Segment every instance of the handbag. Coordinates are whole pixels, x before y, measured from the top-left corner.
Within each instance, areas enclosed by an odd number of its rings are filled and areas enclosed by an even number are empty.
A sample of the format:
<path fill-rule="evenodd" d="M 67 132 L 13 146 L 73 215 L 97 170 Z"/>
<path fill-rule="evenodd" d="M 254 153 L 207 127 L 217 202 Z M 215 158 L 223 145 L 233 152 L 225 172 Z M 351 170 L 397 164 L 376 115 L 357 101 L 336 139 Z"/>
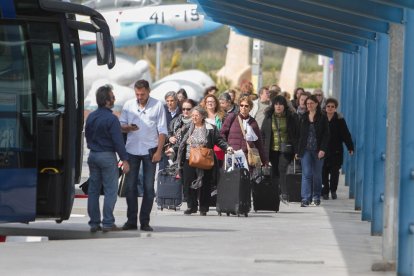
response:
<path fill-rule="evenodd" d="M 293 145 L 285 142 L 281 142 L 280 145 L 280 151 L 283 153 L 289 153 L 287 154 L 293 153 Z M 278 127 L 278 133 L 279 141 L 283 141 L 281 139 L 279 123 L 278 122 L 276 118 L 277 129 Z"/>
<path fill-rule="evenodd" d="M 190 145 L 189 164 L 192 167 L 198 168 L 200 169 L 207 170 L 211 169 L 214 165 L 214 155 L 213 150 L 206 147 L 191 147 L 191 143 Z"/>
<path fill-rule="evenodd" d="M 282 142 L 280 146 L 280 151 L 283 153 L 293 153 L 293 147 L 292 145 L 288 143 Z"/>
<path fill-rule="evenodd" d="M 216 156 L 218 160 L 224 160 L 224 158 L 225 154 L 223 150 L 216 145 L 215 144 L 213 149 Z"/>
<path fill-rule="evenodd" d="M 242 132 L 243 136 L 246 141 L 246 143 L 248 151 L 247 157 L 249 165 L 255 167 L 257 167 L 261 165 L 261 160 L 259 152 L 260 151 L 256 148 L 254 148 L 250 147 L 250 146 L 246 139 L 246 134 L 241 121 L 240 117 L 238 117 L 239 122 Z"/>

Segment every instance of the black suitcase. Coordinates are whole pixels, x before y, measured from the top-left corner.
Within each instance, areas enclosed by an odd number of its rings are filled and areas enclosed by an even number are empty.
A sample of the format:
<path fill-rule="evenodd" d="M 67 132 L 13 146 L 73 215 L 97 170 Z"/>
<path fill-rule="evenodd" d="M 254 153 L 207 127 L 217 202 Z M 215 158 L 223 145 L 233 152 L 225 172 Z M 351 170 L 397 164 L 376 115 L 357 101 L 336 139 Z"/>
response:
<path fill-rule="evenodd" d="M 291 164 L 288 166 L 288 170 L 286 176 L 286 184 L 290 203 L 291 202 L 301 202 L 301 191 L 302 173 L 297 170 L 296 162 L 294 159 Z"/>
<path fill-rule="evenodd" d="M 158 172 L 157 189 L 157 196 L 156 201 L 161 210 L 165 209 L 163 208 L 177 210 L 177 207 L 181 206 L 183 198 L 183 191 L 182 180 L 176 176 L 175 170 L 171 169 L 167 167 L 167 168 Z"/>
<path fill-rule="evenodd" d="M 278 213 L 280 205 L 279 189 L 275 182 L 272 178 L 271 173 L 265 173 L 262 171 L 256 179 L 252 181 L 253 206 L 254 211 L 256 212 L 260 210 L 274 211 Z"/>
<path fill-rule="evenodd" d="M 229 170 L 225 169 L 220 175 L 220 177 L 217 188 L 217 202 L 216 209 L 219 215 L 226 213 L 228 217 L 231 214 L 235 214 L 239 216 L 242 214 L 247 217 L 251 207 L 251 195 L 250 178 L 250 174 L 248 170 L 244 168 L 233 168 Z"/>

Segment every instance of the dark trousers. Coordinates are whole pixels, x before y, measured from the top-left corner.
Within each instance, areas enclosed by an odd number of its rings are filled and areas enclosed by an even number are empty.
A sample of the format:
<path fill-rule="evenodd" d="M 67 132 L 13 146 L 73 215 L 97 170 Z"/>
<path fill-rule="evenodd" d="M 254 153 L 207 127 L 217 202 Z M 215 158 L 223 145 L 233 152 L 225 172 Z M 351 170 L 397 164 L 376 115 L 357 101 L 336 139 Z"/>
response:
<path fill-rule="evenodd" d="M 271 151 L 270 154 L 269 158 L 272 166 L 272 173 L 274 181 L 280 190 L 281 194 L 287 195 L 288 193 L 286 182 L 286 176 L 287 168 L 290 162 L 290 161 L 286 156 L 285 154 L 280 152 L 281 151 Z"/>
<path fill-rule="evenodd" d="M 339 174 L 340 166 L 336 165 L 324 164 L 322 172 L 322 182 L 323 184 L 322 195 L 329 195 L 329 192 L 334 193 L 336 193 L 338 185 L 339 178 Z"/>
<path fill-rule="evenodd" d="M 128 219 L 127 224 L 132 225 L 137 225 L 138 205 L 138 187 L 137 185 L 138 177 L 141 165 L 143 166 L 143 186 L 144 190 L 139 217 L 140 223 L 142 225 L 148 225 L 150 221 L 150 217 L 155 195 L 154 184 L 156 167 L 156 163 L 152 163 L 152 158 L 149 154 L 140 156 L 136 155 L 128 154 L 129 156 L 130 172 L 125 176 L 127 211 L 127 215 Z"/>
<path fill-rule="evenodd" d="M 191 184 L 197 177 L 196 168 L 189 166 L 188 160 L 185 160 L 183 168 L 183 183 L 185 191 L 188 195 L 187 202 L 188 208 L 193 209 L 197 209 L 200 205 L 200 211 L 206 212 L 209 210 L 209 206 L 211 198 L 211 180 L 213 176 L 214 167 L 209 170 L 204 170 L 204 175 L 201 188 L 197 189 L 192 189 Z"/>

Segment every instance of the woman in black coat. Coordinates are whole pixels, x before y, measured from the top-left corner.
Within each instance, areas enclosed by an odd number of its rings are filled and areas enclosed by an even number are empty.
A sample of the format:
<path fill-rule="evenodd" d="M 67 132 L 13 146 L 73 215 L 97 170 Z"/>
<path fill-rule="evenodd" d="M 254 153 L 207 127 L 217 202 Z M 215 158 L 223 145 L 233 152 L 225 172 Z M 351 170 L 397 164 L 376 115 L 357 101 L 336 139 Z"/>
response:
<path fill-rule="evenodd" d="M 264 147 L 265 159 L 271 162 L 274 177 L 275 181 L 281 192 L 281 201 L 289 201 L 286 180 L 286 173 L 288 165 L 293 159 L 295 150 L 294 146 L 297 140 L 296 136 L 296 115 L 289 110 L 286 99 L 282 96 L 276 96 L 272 101 L 271 107 L 265 113 L 265 117 L 262 124 L 261 130 Z M 287 147 L 282 147 L 282 144 L 289 146 Z"/>
<path fill-rule="evenodd" d="M 343 161 L 343 144 L 345 144 L 350 155 L 352 155 L 354 150 L 352 139 L 345 120 L 342 115 L 337 113 L 338 101 L 332 97 L 326 100 L 326 113 L 329 123 L 330 138 L 329 140 L 328 151 L 324 163 L 322 177 L 323 186 L 322 193 L 323 200 L 329 199 L 329 191 L 333 200 L 337 198 L 336 192 L 339 178 L 339 171 Z"/>
<path fill-rule="evenodd" d="M 318 100 L 315 95 L 312 95 L 306 99 L 307 111 L 301 119 L 299 127 L 299 137 L 297 157 L 301 158 L 302 174 L 302 179 L 301 194 L 302 198 L 301 207 L 305 207 L 309 205 L 318 206 L 320 205 L 320 201 L 322 185 L 322 169 L 325 155 L 328 149 L 329 133 L 328 119 L 322 112 Z"/>
<path fill-rule="evenodd" d="M 213 125 L 206 123 L 207 113 L 201 106 L 195 106 L 192 111 L 192 122 L 188 124 L 188 130 L 184 131 L 185 134 L 181 141 L 178 149 L 177 162 L 179 167 L 183 169 L 183 180 L 185 189 L 188 189 L 187 194 L 188 194 L 187 203 L 188 208 L 183 214 L 190 215 L 197 212 L 199 204 L 200 215 L 205 216 L 209 209 L 209 205 L 211 196 L 211 182 L 214 172 L 218 169 L 217 164 L 217 160 L 214 154 L 214 161 L 215 165 L 211 169 L 205 170 L 189 166 L 189 160 L 190 148 L 199 146 L 211 149 L 216 145 L 225 151 L 233 151 L 233 150 L 219 133 L 218 129 Z"/>

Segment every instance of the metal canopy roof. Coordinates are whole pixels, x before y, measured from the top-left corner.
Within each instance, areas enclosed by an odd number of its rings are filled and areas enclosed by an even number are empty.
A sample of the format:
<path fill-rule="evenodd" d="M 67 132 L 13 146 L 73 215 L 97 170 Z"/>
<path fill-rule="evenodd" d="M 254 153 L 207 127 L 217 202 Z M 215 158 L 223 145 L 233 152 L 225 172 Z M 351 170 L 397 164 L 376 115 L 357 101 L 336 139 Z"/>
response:
<path fill-rule="evenodd" d="M 366 47 L 370 41 L 375 40 L 377 33 L 388 33 L 390 23 L 404 23 L 404 8 L 414 8 L 414 1 L 410 0 L 285 0 L 226 0 L 189 0 L 198 5 L 199 10 L 212 20 L 224 24 L 234 27 L 236 31 L 247 36 L 286 46 L 293 47 L 306 51 L 333 57 L 333 51 L 349 53 L 357 52 L 361 46 Z"/>

